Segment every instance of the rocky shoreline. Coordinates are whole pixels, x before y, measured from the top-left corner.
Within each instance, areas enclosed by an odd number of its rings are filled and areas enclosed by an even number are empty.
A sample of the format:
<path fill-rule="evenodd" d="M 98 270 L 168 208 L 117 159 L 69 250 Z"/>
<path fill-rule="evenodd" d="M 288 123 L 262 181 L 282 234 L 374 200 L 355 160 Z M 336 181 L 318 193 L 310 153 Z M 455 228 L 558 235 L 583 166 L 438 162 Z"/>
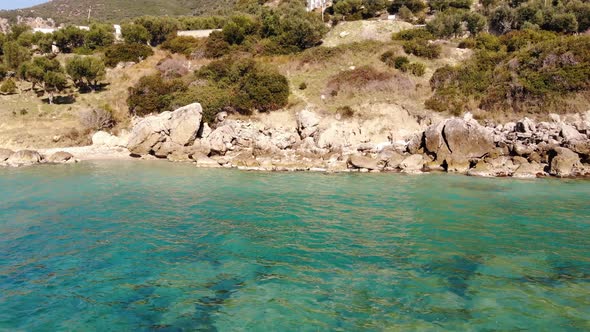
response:
<path fill-rule="evenodd" d="M 482 126 L 468 114 L 461 118 L 446 119 L 427 126 L 423 130 L 397 141 L 392 134 L 385 142 L 374 142 L 363 133 L 363 128 L 349 125 L 345 120 L 323 119 L 316 113 L 305 110 L 296 114 L 296 126 L 272 127 L 259 122 L 230 119 L 225 113 L 220 113 L 212 125 L 203 122 L 202 109 L 199 104 L 191 104 L 174 111 L 150 116 L 136 120 L 130 133 L 117 137 L 104 132 L 95 133 L 92 147 L 61 149 L 65 151 L 46 151 L 47 158 L 34 151 L 18 151 L 0 150 L 0 165 L 16 166 L 47 162 L 58 163 L 75 161 L 74 155 L 80 159 L 125 159 L 131 157 L 145 159 L 161 159 L 177 162 L 193 163 L 200 167 L 222 167 L 246 170 L 273 171 L 377 172 L 396 172 L 416 174 L 435 171 L 489 177 L 506 177 L 529 178 L 552 176 L 565 178 L 574 177 L 590 177 L 590 113 L 563 117 L 551 115 L 551 122 L 538 122 L 525 118 L 517 122 L 496 125 L 489 123 Z M 79 157 L 75 149 L 83 155 Z"/>

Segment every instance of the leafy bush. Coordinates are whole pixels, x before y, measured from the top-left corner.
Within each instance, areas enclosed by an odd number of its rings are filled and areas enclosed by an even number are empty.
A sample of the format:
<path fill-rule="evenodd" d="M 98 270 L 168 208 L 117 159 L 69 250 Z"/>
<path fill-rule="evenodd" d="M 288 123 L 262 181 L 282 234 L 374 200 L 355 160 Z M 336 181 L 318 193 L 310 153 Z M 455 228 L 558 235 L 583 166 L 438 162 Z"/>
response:
<path fill-rule="evenodd" d="M 410 29 L 401 31 L 397 33 L 393 34 L 392 39 L 395 40 L 411 41 L 416 40 L 431 40 L 435 39 L 434 35 L 428 30 L 421 28 L 416 29 Z"/>
<path fill-rule="evenodd" d="M 307 88 L 307 84 L 304 82 L 303 82 L 299 85 L 299 89 L 302 90 L 308 89 Z"/>
<path fill-rule="evenodd" d="M 0 80 L 3 80 L 7 75 L 8 71 L 6 66 L 0 62 Z"/>
<path fill-rule="evenodd" d="M 112 114 L 109 110 L 101 109 L 89 109 L 81 112 L 79 117 L 79 121 L 82 126 L 87 129 L 95 130 L 96 131 L 111 128 L 115 123 Z"/>
<path fill-rule="evenodd" d="M 476 48 L 476 46 L 477 44 L 475 39 L 473 38 L 467 38 L 462 40 L 461 40 L 458 45 L 458 48 L 465 49 L 471 49 Z"/>
<path fill-rule="evenodd" d="M 405 6 L 402 6 L 399 11 L 398 13 L 398 17 L 404 21 L 411 23 L 413 22 L 413 15 L 411 11 Z"/>
<path fill-rule="evenodd" d="M 205 57 L 210 58 L 219 58 L 229 53 L 230 49 L 230 44 L 226 41 L 225 41 L 223 33 L 218 31 L 213 31 L 205 43 Z"/>
<path fill-rule="evenodd" d="M 398 56 L 393 59 L 394 68 L 399 69 L 405 72 L 407 70 L 407 66 L 408 66 L 410 62 L 408 58 L 404 56 Z"/>
<path fill-rule="evenodd" d="M 90 29 L 85 35 L 84 40 L 84 46 L 89 49 L 94 50 L 101 48 L 106 47 L 113 44 L 115 39 L 114 34 L 114 29 L 112 25 L 104 24 L 93 24 Z"/>
<path fill-rule="evenodd" d="M 250 59 L 238 59 L 233 61 L 231 60 L 221 60 L 215 61 L 200 69 L 196 74 L 198 78 L 207 80 L 209 84 L 217 87 L 226 89 L 226 93 L 230 95 L 230 103 L 224 106 L 230 107 L 244 114 L 249 114 L 255 109 L 262 111 L 270 111 L 278 109 L 285 106 L 288 102 L 289 90 L 289 85 L 286 77 L 271 69 L 262 67 L 254 61 Z"/>
<path fill-rule="evenodd" d="M 408 71 L 414 75 L 419 77 L 424 75 L 425 73 L 426 68 L 424 64 L 416 62 L 415 63 L 411 63 L 406 66 Z"/>
<path fill-rule="evenodd" d="M 380 56 L 380 60 L 384 63 L 390 67 L 394 67 L 395 65 L 395 57 L 396 59 L 395 52 L 392 50 L 390 50 L 385 52 Z"/>
<path fill-rule="evenodd" d="M 110 67 L 115 67 L 118 63 L 123 62 L 134 62 L 136 63 L 154 54 L 150 46 L 138 44 L 114 44 L 107 48 L 105 52 L 105 64 Z"/>
<path fill-rule="evenodd" d="M 130 113 L 141 116 L 153 113 L 159 113 L 172 110 L 173 93 L 185 91 L 186 87 L 184 83 L 178 79 L 168 80 L 163 79 L 161 75 L 157 74 L 142 77 L 134 87 L 129 88 L 129 96 L 127 101 L 130 111 Z"/>
<path fill-rule="evenodd" d="M 125 24 L 121 26 L 121 31 L 122 37 L 126 43 L 130 43 L 147 44 L 150 39 L 151 39 L 151 35 L 149 31 L 142 25 L 138 24 Z"/>
<path fill-rule="evenodd" d="M 431 78 L 431 87 L 436 92 L 426 105 L 436 110 L 446 110 L 471 107 L 470 103 L 485 110 L 494 111 L 558 112 L 570 106 L 569 100 L 576 96 L 583 98 L 590 92 L 590 36 L 570 36 L 537 41 L 547 33 L 524 32 L 514 32 L 502 37 L 500 50 L 492 51 L 484 48 L 477 50 L 473 58 L 460 66 L 454 67 L 446 66 L 438 69 Z M 516 44 L 523 48 L 518 49 Z"/>
<path fill-rule="evenodd" d="M 17 87 L 14 81 L 14 80 L 10 79 L 10 78 L 3 82 L 3 83 L 0 87 L 0 92 L 2 92 L 4 94 L 12 94 L 16 93 L 17 89 Z"/>
<path fill-rule="evenodd" d="M 178 107 L 190 104 L 195 102 L 199 102 L 203 109 L 203 121 L 209 123 L 213 122 L 217 113 L 232 105 L 231 97 L 227 90 L 214 84 L 209 84 L 205 82 L 203 84 L 199 84 L 189 87 L 188 90 L 180 92 L 174 95 L 173 104 Z"/>
<path fill-rule="evenodd" d="M 161 44 L 161 48 L 169 51 L 173 53 L 177 53 L 182 54 L 188 57 L 196 51 L 205 47 L 206 39 L 190 37 L 191 36 L 178 36 L 167 40 Z"/>
<path fill-rule="evenodd" d="M 176 20 L 169 17 L 161 17 L 146 16 L 135 19 L 134 23 L 143 26 L 147 30 L 150 35 L 149 42 L 151 46 L 156 46 L 164 42 L 168 38 L 172 37 L 178 30 L 181 24 Z"/>
<path fill-rule="evenodd" d="M 31 58 L 31 53 L 29 49 L 21 46 L 16 42 L 10 41 L 3 44 L 3 56 L 4 62 L 7 68 L 12 70 L 16 70 L 21 64 L 27 61 Z"/>
<path fill-rule="evenodd" d="M 57 47 L 64 53 L 71 53 L 75 49 L 83 46 L 85 42 L 87 31 L 82 30 L 75 26 L 68 26 L 53 33 L 54 41 Z"/>
<path fill-rule="evenodd" d="M 424 57 L 430 59 L 434 59 L 439 57 L 442 50 L 441 46 L 437 44 L 432 44 L 425 40 L 413 40 L 409 41 L 404 41 L 403 46 L 404 51 L 408 54 L 412 54 L 420 57 Z"/>
<path fill-rule="evenodd" d="M 463 33 L 463 14 L 456 12 L 443 12 L 435 16 L 435 18 L 427 23 L 426 28 L 430 33 L 436 37 L 442 38 L 446 38 L 455 37 Z"/>
<path fill-rule="evenodd" d="M 426 8 L 426 4 L 421 0 L 395 0 L 390 3 L 390 4 L 388 8 L 389 13 L 394 14 L 398 12 L 402 7 L 406 7 L 407 8 L 413 13 L 417 13 L 425 9 Z"/>

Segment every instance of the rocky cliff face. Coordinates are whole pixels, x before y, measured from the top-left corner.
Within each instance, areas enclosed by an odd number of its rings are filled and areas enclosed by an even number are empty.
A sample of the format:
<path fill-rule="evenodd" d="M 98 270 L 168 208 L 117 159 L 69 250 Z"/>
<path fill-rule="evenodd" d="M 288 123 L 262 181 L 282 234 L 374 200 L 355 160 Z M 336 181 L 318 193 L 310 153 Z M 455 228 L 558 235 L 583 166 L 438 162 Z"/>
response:
<path fill-rule="evenodd" d="M 269 127 L 260 122 L 234 120 L 221 113 L 210 129 L 208 124 L 202 123 L 201 108 L 199 104 L 192 104 L 175 111 L 145 118 L 136 123 L 130 137 L 128 147 L 132 154 L 139 156 L 149 155 L 174 161 L 196 162 L 199 166 L 268 170 L 309 170 L 377 172 L 390 171 L 413 173 L 428 171 L 443 171 L 482 176 L 502 176 L 531 177 L 552 175 L 562 177 L 590 175 L 590 114 L 563 119 L 553 115 L 553 121 L 536 123 L 526 118 L 518 122 L 494 126 L 482 126 L 468 114 L 463 118 L 444 119 L 400 141 L 395 133 L 388 133 L 386 141 L 372 141 L 362 126 L 353 121 L 324 118 L 314 112 L 305 110 L 297 114 L 295 124 L 290 127 Z"/>

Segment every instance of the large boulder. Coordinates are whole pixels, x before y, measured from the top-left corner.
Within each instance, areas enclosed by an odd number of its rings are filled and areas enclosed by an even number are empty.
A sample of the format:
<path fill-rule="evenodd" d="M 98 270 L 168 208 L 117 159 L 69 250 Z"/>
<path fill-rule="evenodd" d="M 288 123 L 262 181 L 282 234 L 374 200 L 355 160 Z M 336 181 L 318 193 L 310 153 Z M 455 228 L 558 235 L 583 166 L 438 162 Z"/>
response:
<path fill-rule="evenodd" d="M 175 144 L 179 146 L 187 146 L 192 145 L 198 134 L 201 127 L 202 111 L 200 104 L 196 103 L 178 109 L 172 112 L 164 112 L 160 114 L 146 117 L 138 122 L 133 128 L 127 146 L 132 154 L 141 155 L 154 153 L 154 148 L 158 149 L 160 144 L 167 141 Z"/>
<path fill-rule="evenodd" d="M 368 157 L 356 154 L 352 154 L 354 155 L 350 155 L 348 161 L 348 165 L 349 165 L 355 168 L 364 169 L 374 170 L 383 168 L 379 166 L 378 160 Z"/>
<path fill-rule="evenodd" d="M 443 138 L 449 151 L 455 161 L 466 161 L 473 159 L 481 158 L 490 152 L 494 147 L 493 135 L 488 129 L 480 125 L 475 121 L 467 122 L 461 119 L 452 119 L 447 121 L 443 130 Z"/>
<path fill-rule="evenodd" d="M 297 124 L 297 130 L 302 140 L 308 137 L 313 137 L 318 130 L 319 122 L 320 122 L 318 116 L 313 112 L 307 110 L 303 110 L 297 114 L 296 120 Z"/>
<path fill-rule="evenodd" d="M 3 162 L 10 158 L 14 153 L 15 152 L 9 149 L 0 148 L 0 162 Z"/>
<path fill-rule="evenodd" d="M 406 158 L 400 163 L 398 167 L 402 172 L 409 173 L 418 173 L 422 171 L 424 164 L 424 158 L 423 156 L 419 154 L 415 154 L 410 156 Z"/>
<path fill-rule="evenodd" d="M 74 157 L 71 153 L 63 151 L 59 151 L 54 153 L 47 158 L 48 163 L 63 163 L 75 161 Z"/>
<path fill-rule="evenodd" d="M 169 133 L 168 121 L 170 116 L 170 112 L 165 112 L 159 115 L 150 116 L 146 117 L 140 121 L 134 126 L 130 135 L 127 147 L 132 154 L 141 155 L 149 154 L 157 143 L 165 141 L 165 140 Z"/>
<path fill-rule="evenodd" d="M 453 169 L 457 169 L 457 171 L 463 171 L 469 168 L 470 161 L 484 157 L 494 149 L 494 136 L 491 130 L 478 124 L 475 120 L 466 120 L 457 118 L 453 118 L 430 126 L 424 131 L 424 147 L 427 153 L 434 156 L 436 161 L 441 163 L 445 162 Z"/>
<path fill-rule="evenodd" d="M 43 161 L 43 157 L 36 151 L 30 150 L 20 150 L 11 155 L 7 160 L 7 164 L 14 166 L 29 165 L 37 164 Z"/>
<path fill-rule="evenodd" d="M 192 144 L 197 137 L 197 134 L 201 126 L 202 116 L 202 106 L 198 103 L 194 103 L 180 108 L 171 113 L 168 126 L 170 129 L 170 140 L 175 143 L 184 146 Z"/>
<path fill-rule="evenodd" d="M 447 120 L 434 124 L 428 127 L 424 132 L 423 138 L 424 146 L 425 150 L 432 154 L 436 155 L 436 159 L 442 162 L 451 152 L 448 147 L 444 139 L 443 131 L 448 120 Z M 410 151 L 410 153 L 418 151 L 414 149 L 416 151 Z"/>
<path fill-rule="evenodd" d="M 560 147 L 555 147 L 551 152 L 552 157 L 550 161 L 550 174 L 560 177 L 565 177 L 574 176 L 578 175 L 580 170 L 583 168 L 578 155 L 574 152 L 566 148 Z"/>
<path fill-rule="evenodd" d="M 224 155 L 227 151 L 231 149 L 233 145 L 232 142 L 236 136 L 236 131 L 234 127 L 231 123 L 228 123 L 218 127 L 209 134 L 207 141 L 210 147 L 211 151 L 221 155 Z"/>
<path fill-rule="evenodd" d="M 534 162 L 527 162 L 521 163 L 511 176 L 519 178 L 535 178 L 544 175 L 544 169 L 545 165 L 532 161 Z"/>
<path fill-rule="evenodd" d="M 586 138 L 585 135 L 581 134 L 576 128 L 570 125 L 565 123 L 561 123 L 560 126 L 560 136 L 564 138 L 567 141 L 583 140 Z"/>

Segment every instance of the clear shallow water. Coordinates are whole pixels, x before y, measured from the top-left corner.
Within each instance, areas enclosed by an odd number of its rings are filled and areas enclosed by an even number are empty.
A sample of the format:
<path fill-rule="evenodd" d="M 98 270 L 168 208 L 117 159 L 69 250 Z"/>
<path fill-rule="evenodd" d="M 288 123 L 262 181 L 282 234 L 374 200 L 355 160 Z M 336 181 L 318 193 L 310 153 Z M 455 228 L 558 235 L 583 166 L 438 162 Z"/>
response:
<path fill-rule="evenodd" d="M 102 162 L 65 166 L 0 170 L 0 330 L 52 331 L 195 330 L 223 331 L 414 330 L 486 331 L 490 330 L 577 331 L 590 329 L 590 181 L 484 179 L 444 175 L 331 175 L 300 173 L 258 173 L 204 169 L 166 163 Z"/>

